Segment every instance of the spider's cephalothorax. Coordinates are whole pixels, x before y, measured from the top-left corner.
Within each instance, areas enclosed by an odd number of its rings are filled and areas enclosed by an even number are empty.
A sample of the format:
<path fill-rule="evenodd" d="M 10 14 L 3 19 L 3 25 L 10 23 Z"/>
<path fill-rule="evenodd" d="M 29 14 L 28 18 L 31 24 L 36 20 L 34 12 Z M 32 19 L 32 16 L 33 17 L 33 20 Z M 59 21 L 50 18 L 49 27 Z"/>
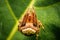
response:
<path fill-rule="evenodd" d="M 39 33 L 39 29 L 41 25 L 41 24 L 37 19 L 35 12 L 33 8 L 29 8 L 24 16 L 22 21 L 20 21 L 18 26 L 18 30 L 22 33 L 29 36 L 31 35 L 38 34 Z"/>

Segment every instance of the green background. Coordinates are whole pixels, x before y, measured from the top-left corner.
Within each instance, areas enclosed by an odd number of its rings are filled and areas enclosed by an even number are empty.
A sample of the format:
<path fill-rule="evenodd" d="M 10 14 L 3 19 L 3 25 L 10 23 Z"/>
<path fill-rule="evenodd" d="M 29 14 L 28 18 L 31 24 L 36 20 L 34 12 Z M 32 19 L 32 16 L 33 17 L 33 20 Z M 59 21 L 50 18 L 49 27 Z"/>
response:
<path fill-rule="evenodd" d="M 44 26 L 44 32 L 42 28 L 40 28 L 40 33 L 39 34 L 38 40 L 60 40 L 60 0 L 35 0 L 36 2 L 34 3 L 35 10 L 38 20 L 40 20 Z M 12 30 L 15 24 L 16 24 L 16 20 L 19 20 L 19 19 L 24 12 L 28 5 L 29 5 L 29 3 L 31 2 L 31 0 L 0 0 L 0 40 L 6 40 L 10 34 L 10 33 Z M 28 37 L 20 33 L 17 29 L 16 33 L 13 35 L 13 37 L 11 38 L 11 40 L 35 40 L 35 37 L 34 36 Z M 10 6 L 11 10 L 9 9 Z M 8 7 L 8 5 L 11 5 Z M 7 5 L 7 4 L 9 4 Z M 11 12 L 11 11 L 13 11 Z M 14 16 L 16 16 L 14 17 Z M 8 1 L 8 2 L 7 2 Z M 12 13 L 13 12 L 13 13 Z"/>

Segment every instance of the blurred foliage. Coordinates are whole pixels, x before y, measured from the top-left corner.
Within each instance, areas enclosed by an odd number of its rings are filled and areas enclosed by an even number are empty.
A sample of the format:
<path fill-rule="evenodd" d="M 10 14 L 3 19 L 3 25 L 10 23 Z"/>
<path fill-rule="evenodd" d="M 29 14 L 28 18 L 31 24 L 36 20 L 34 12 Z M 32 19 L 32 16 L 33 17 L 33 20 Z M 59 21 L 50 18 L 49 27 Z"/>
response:
<path fill-rule="evenodd" d="M 27 6 L 30 2 L 31 1 L 23 0 L 0 0 L 0 40 L 6 40 L 12 30 L 12 29 L 16 23 L 16 20 L 18 20 L 22 13 L 23 13 Z M 10 7 L 11 7 L 12 10 L 10 10 Z M 14 16 L 15 14 L 16 18 Z M 8 2 L 7 3 L 7 1 L 8 1 Z M 7 4 L 8 4 L 8 5 L 7 6 Z M 12 11 L 12 12 L 11 13 L 11 11 Z M 9 5 L 10 5 L 10 6 L 9 6 Z"/>
<path fill-rule="evenodd" d="M 47 6 L 60 2 L 60 0 L 36 0 L 35 6 L 38 6 L 43 7 Z"/>
<path fill-rule="evenodd" d="M 40 28 L 40 33 L 39 33 L 39 37 L 38 38 L 39 38 L 39 40 L 60 40 L 60 0 L 35 0 L 36 2 L 34 3 L 35 11 L 36 11 L 37 18 L 41 21 L 45 28 L 44 31 L 43 30 L 42 28 Z M 18 20 L 21 17 L 22 13 L 24 13 L 24 11 L 26 9 L 29 4 L 31 2 L 31 0 L 0 0 L 0 40 L 6 40 L 10 34 L 10 33 L 12 30 L 15 24 L 16 24 L 16 20 Z M 35 40 L 35 36 L 28 37 L 20 33 L 18 30 L 16 32 L 13 37 L 11 38 L 11 40 Z M 10 11 L 9 7 L 11 8 L 11 11 Z M 10 5 L 9 7 L 7 6 Z M 8 3 L 6 1 L 8 1 Z M 7 4 L 9 4 L 7 5 Z M 11 11 L 13 11 L 11 12 Z M 14 17 L 14 16 L 16 16 Z M 13 12 L 13 13 L 12 13 Z"/>

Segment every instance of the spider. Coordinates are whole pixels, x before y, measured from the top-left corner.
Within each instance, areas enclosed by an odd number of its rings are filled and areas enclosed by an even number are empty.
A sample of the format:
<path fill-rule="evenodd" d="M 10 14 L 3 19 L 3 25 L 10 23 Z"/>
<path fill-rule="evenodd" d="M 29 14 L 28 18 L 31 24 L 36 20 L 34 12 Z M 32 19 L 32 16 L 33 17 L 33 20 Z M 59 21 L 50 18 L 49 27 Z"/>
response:
<path fill-rule="evenodd" d="M 37 35 L 35 36 L 38 37 L 38 34 L 40 30 L 39 30 L 41 26 L 44 30 L 44 28 L 41 22 L 39 21 L 38 20 L 34 10 L 34 8 L 29 8 L 21 21 L 19 21 L 18 30 L 19 31 L 23 34 L 27 36 Z"/>

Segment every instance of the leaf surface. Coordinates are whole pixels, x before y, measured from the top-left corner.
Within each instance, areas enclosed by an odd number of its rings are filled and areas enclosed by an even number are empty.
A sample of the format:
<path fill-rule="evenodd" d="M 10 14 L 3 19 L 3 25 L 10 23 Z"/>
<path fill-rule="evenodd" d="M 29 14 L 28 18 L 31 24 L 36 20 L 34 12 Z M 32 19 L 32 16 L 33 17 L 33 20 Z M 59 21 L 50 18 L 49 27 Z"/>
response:
<path fill-rule="evenodd" d="M 21 17 L 23 13 L 23 16 L 25 11 L 29 6 L 28 5 L 30 4 L 32 0 L 0 0 L 0 40 L 35 40 L 35 36 L 28 37 L 20 33 L 17 29 L 18 27 L 17 28 L 18 25 L 18 21 Z M 37 17 L 42 23 L 44 27 L 44 31 L 41 27 L 40 30 L 40 31 L 39 35 L 38 40 L 60 40 L 60 1 L 58 0 L 35 0 L 34 6 Z M 34 2 L 34 1 L 33 0 L 33 2 Z"/>

